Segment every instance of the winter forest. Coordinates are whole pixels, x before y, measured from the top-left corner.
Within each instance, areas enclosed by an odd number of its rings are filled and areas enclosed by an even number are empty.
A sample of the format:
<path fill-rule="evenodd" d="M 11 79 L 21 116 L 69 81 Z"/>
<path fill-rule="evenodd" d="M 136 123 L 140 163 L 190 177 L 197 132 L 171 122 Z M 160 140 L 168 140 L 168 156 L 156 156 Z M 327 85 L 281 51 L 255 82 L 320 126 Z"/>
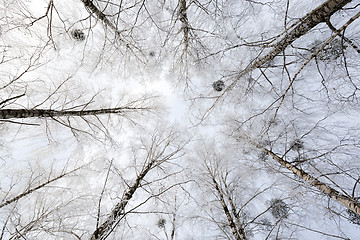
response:
<path fill-rule="evenodd" d="M 226 239 L 243 240 L 360 239 L 360 0 L 76 0 L 0 0 L 0 239 L 46 240 L 50 239 L 199 240 Z"/>

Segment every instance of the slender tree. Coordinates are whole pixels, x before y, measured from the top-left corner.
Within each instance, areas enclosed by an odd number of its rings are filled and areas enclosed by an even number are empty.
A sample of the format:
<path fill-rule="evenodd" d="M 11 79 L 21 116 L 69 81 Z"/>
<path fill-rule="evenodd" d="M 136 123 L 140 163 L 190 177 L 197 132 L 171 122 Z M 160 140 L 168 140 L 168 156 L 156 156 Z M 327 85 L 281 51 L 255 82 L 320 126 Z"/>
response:
<path fill-rule="evenodd" d="M 270 150 L 267 149 L 251 140 L 250 140 L 252 144 L 263 152 L 271 157 L 284 167 L 285 167 L 305 182 L 310 184 L 311 186 L 315 187 L 319 190 L 324 194 L 340 203 L 356 214 L 360 215 L 360 203 L 355 199 L 345 195 L 324 183 L 320 181 L 316 178 L 307 173 L 303 170 L 285 160 Z"/>
<path fill-rule="evenodd" d="M 113 232 L 116 227 L 124 217 L 129 213 L 125 210 L 127 206 L 134 196 L 136 192 L 142 187 L 145 178 L 152 169 L 162 167 L 163 163 L 170 162 L 175 159 L 180 157 L 182 155 L 183 143 L 179 144 L 178 146 L 172 147 L 174 143 L 177 133 L 171 131 L 168 136 L 162 137 L 163 133 L 159 135 L 154 135 L 151 144 L 147 149 L 146 159 L 143 161 L 143 165 L 140 170 L 137 174 L 136 179 L 129 186 L 124 192 L 122 196 L 120 201 L 115 205 L 113 209 L 108 215 L 102 223 L 97 225 L 95 230 L 91 236 L 91 239 L 105 239 Z M 163 191 L 156 195 L 160 195 L 167 190 Z M 175 185 L 180 183 L 174 183 Z"/>
<path fill-rule="evenodd" d="M 350 0 L 325 0 L 318 6 L 310 6 L 310 1 L 270 1 L 132 0 L 17 1 L 7 0 L 0 3 L 0 158 L 0 239 L 154 239 L 226 238 L 235 240 L 282 238 L 300 238 L 311 233 L 338 239 L 350 239 L 356 230 L 345 227 L 345 219 L 356 225 L 360 222 L 359 190 L 360 168 L 356 156 L 360 155 L 358 137 L 360 131 L 357 125 L 359 84 L 358 77 L 358 3 Z M 192 154 L 195 150 L 184 149 L 188 131 L 160 131 L 158 125 L 165 124 L 168 115 L 157 108 L 156 94 L 168 95 L 177 117 L 183 105 L 173 100 L 179 94 L 192 105 L 179 124 L 191 129 L 190 133 L 200 138 L 212 139 L 220 144 L 195 146 L 201 153 L 190 158 L 183 157 L 185 152 Z M 79 133 L 92 135 L 90 140 Z M 150 111 L 152 118 L 142 117 Z M 314 201 L 317 197 L 329 201 Z M 152 135 L 144 134 L 151 129 Z"/>

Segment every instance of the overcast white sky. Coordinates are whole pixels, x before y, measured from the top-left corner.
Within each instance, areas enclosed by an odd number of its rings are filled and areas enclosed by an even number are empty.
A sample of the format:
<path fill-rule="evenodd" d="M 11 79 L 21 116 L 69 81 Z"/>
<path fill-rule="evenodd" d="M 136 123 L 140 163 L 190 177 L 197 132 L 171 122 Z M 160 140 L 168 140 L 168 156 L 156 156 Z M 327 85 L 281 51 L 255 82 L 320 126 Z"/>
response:
<path fill-rule="evenodd" d="M 146 11 L 153 14 L 151 19 L 141 15 L 130 32 L 137 8 L 122 13 L 119 23 L 124 29 L 124 41 L 132 41 L 142 51 L 130 51 L 122 41 L 113 43 L 111 29 L 104 31 L 104 24 L 89 15 L 81 1 L 54 1 L 52 29 L 48 28 L 49 23 L 46 17 L 29 26 L 31 16 L 40 17 L 46 12 L 48 0 L 32 1 L 3 0 L 0 4 L 0 54 L 7 60 L 0 62 L 0 101 L 19 94 L 26 94 L 6 108 L 50 108 L 59 110 L 88 103 L 88 109 L 116 107 L 144 96 L 158 96 L 154 103 L 166 110 L 161 112 L 84 118 L 90 121 L 70 117 L 71 126 L 79 128 L 73 131 L 62 123 L 46 118 L 20 120 L 38 126 L 0 123 L 0 201 L 5 201 L 65 171 L 87 164 L 81 171 L 39 190 L 12 204 L 0 209 L 0 229 L 4 229 L 4 240 L 16 235 L 15 226 L 29 239 L 70 239 L 61 230 L 71 230 L 86 240 L 95 229 L 99 197 L 104 188 L 104 198 L 101 204 L 102 222 L 120 200 L 124 191 L 135 179 L 147 155 L 145 150 L 151 145 L 151 139 L 161 127 L 172 126 L 180 133 L 170 146 L 171 150 L 184 139 L 191 138 L 179 158 L 148 174 L 145 185 L 129 203 L 129 208 L 145 202 L 121 224 L 109 239 L 168 239 L 171 229 L 172 213 L 176 213 L 176 239 L 232 239 L 230 228 L 224 226 L 226 219 L 206 169 L 206 164 L 218 167 L 214 172 L 219 175 L 227 171 L 232 196 L 241 211 L 249 239 L 280 239 L 360 239 L 360 227 L 348 221 L 345 208 L 321 194 L 270 159 L 266 162 L 259 160 L 259 152 L 246 141 L 233 138 L 232 134 L 238 137 L 244 132 L 257 141 L 271 140 L 273 151 L 290 161 L 299 157 L 312 159 L 303 169 L 329 184 L 350 193 L 360 173 L 358 160 L 359 146 L 359 120 L 358 94 L 360 62 L 356 51 L 348 45 L 342 56 L 328 61 L 313 61 L 301 72 L 283 101 L 276 101 L 288 87 L 290 80 L 305 62 L 302 56 L 309 54 L 307 48 L 317 40 L 325 42 L 332 33 L 325 24 L 320 24 L 308 34 L 297 40 L 286 51 L 286 58 L 279 56 L 271 62 L 277 66 L 254 71 L 238 79 L 239 72 L 254 61 L 256 57 L 265 55 L 271 48 L 255 45 L 261 41 L 269 41 L 284 30 L 285 14 L 288 26 L 325 1 L 306 0 L 244 1 L 193 1 L 186 11 L 192 27 L 190 45 L 184 51 L 183 29 L 176 13 L 179 7 L 177 1 L 145 1 Z M 262 215 L 274 198 L 283 199 L 289 206 L 289 217 L 279 222 L 268 211 Z M 331 21 L 338 29 L 358 11 L 360 1 L 352 1 L 348 10 L 335 14 Z M 344 33 L 359 46 L 360 26 L 356 20 Z M 34 232 L 27 233 L 22 227 L 48 210 L 52 213 L 34 224 Z M 220 79 L 228 86 L 234 83 L 225 93 L 214 91 L 211 84 Z M 82 29 L 87 37 L 85 41 L 75 41 L 69 33 L 74 29 Z M 299 137 L 304 143 L 304 148 L 297 152 L 288 148 Z M 7 89 L 1 87 L 23 72 L 30 65 L 34 66 Z M 177 185 L 157 198 L 146 198 L 173 184 Z M 258 223 L 266 219 L 275 226 L 270 233 Z M 165 231 L 155 225 L 161 217 L 167 220 Z M 266 187 L 270 188 L 246 205 L 247 201 Z M 180 187 L 177 182 L 188 182 Z M 274 124 L 268 124 L 275 115 Z M 358 188 L 354 188 L 355 195 L 359 194 Z M 49 41 L 50 29 L 53 42 Z M 282 107 L 275 111 L 280 102 Z"/>

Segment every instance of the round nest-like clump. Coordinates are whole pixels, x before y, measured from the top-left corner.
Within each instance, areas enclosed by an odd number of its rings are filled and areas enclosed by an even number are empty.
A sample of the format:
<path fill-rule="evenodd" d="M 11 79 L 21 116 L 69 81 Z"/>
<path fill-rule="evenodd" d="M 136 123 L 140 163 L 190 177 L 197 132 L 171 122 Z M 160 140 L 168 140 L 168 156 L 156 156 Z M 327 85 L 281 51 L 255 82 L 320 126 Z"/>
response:
<path fill-rule="evenodd" d="M 289 211 L 289 206 L 281 199 L 279 199 L 275 198 L 277 199 L 272 199 L 270 203 L 270 209 L 271 213 L 275 219 L 284 219 L 288 217 Z"/>
<path fill-rule="evenodd" d="M 157 226 L 160 228 L 165 228 L 166 220 L 164 218 L 160 218 L 157 223 Z"/>
<path fill-rule="evenodd" d="M 72 38 L 73 38 L 78 41 L 84 41 L 85 39 L 85 34 L 83 33 L 84 32 L 78 29 L 74 29 L 76 30 L 71 31 L 71 34 Z"/>
<path fill-rule="evenodd" d="M 349 209 L 347 209 L 348 219 L 351 223 L 358 225 L 360 225 L 360 215 L 359 215 L 355 213 Z"/>
<path fill-rule="evenodd" d="M 297 139 L 292 143 L 290 148 L 295 151 L 298 151 L 304 148 L 304 142 L 302 140 L 298 139 Z"/>
<path fill-rule="evenodd" d="M 307 58 L 311 56 L 310 54 L 312 54 L 317 53 L 316 57 L 320 61 L 328 63 L 334 61 L 342 56 L 344 51 L 347 49 L 347 45 L 340 40 L 338 39 L 334 39 L 327 45 L 321 50 L 319 50 L 321 46 L 322 48 L 323 42 L 319 40 L 315 40 L 308 48 L 309 48 L 309 52 L 310 53 L 304 57 L 308 57 Z"/>
<path fill-rule="evenodd" d="M 219 81 L 214 82 L 212 85 L 214 89 L 215 90 L 220 92 L 221 91 L 225 88 L 225 85 L 223 81 L 221 80 L 217 80 Z"/>

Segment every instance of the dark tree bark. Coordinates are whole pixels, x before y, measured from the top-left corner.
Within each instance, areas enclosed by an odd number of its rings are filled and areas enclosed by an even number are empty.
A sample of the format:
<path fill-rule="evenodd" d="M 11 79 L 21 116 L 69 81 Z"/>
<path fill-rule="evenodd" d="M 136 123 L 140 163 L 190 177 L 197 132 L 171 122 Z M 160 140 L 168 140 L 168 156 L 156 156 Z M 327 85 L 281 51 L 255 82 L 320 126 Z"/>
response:
<path fill-rule="evenodd" d="M 131 111 L 146 110 L 151 110 L 145 107 L 144 108 L 138 107 L 140 108 L 132 107 L 121 107 L 119 108 L 96 109 L 92 110 L 81 110 L 77 111 L 71 110 L 70 111 L 66 110 L 62 110 L 40 109 L 0 109 L 0 119 L 28 118 L 43 118 L 69 116 L 85 116 L 90 115 L 113 114 L 119 114 Z"/>

